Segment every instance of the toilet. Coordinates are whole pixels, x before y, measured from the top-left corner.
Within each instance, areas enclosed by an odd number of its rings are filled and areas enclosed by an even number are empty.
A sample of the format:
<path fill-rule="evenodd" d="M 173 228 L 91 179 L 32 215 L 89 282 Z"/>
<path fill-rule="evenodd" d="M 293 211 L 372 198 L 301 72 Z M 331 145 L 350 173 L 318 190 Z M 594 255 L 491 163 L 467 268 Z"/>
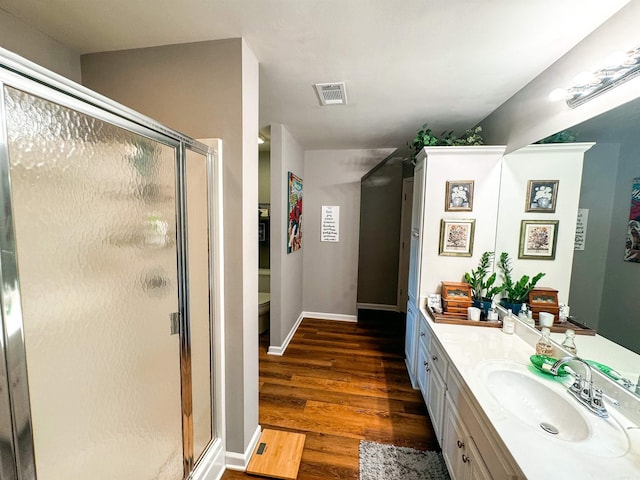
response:
<path fill-rule="evenodd" d="M 259 269 L 259 280 L 258 285 L 259 289 L 258 298 L 259 305 L 258 306 L 258 321 L 259 335 L 265 332 L 269 329 L 270 317 L 270 269 Z"/>

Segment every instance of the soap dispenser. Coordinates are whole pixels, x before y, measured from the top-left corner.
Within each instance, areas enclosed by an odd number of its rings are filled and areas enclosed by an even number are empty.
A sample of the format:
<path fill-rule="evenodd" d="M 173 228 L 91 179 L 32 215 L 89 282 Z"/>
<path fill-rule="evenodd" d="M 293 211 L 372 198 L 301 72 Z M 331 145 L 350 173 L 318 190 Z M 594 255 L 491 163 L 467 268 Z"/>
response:
<path fill-rule="evenodd" d="M 541 330 L 541 336 L 539 340 L 536 345 L 536 354 L 539 355 L 549 356 L 553 356 L 553 352 L 554 348 L 551 342 L 550 337 L 550 329 L 547 327 L 543 327 Z"/>
<path fill-rule="evenodd" d="M 495 300 L 493 300 L 490 308 L 487 315 L 487 321 L 494 322 L 499 320 L 499 317 L 496 305 Z"/>
<path fill-rule="evenodd" d="M 511 309 L 509 309 L 508 314 L 503 317 L 502 324 L 503 322 L 502 329 L 503 333 L 508 334 L 513 334 L 515 330 L 515 320 Z"/>
<path fill-rule="evenodd" d="M 565 338 L 562 344 L 562 347 L 574 355 L 578 354 L 577 353 L 577 348 L 575 344 L 575 331 L 571 329 L 567 329 L 565 333 Z"/>

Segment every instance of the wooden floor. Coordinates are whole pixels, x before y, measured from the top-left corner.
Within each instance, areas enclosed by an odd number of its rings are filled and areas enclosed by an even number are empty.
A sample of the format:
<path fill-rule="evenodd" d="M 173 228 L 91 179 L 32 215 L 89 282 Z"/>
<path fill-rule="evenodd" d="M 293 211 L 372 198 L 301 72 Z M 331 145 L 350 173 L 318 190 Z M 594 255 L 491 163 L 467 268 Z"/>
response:
<path fill-rule="evenodd" d="M 263 428 L 286 430 L 306 434 L 306 440 L 298 480 L 359 479 L 358 452 L 360 439 L 426 450 L 439 450 L 420 392 L 411 388 L 404 361 L 403 345 L 404 337 L 404 320 L 396 314 L 378 315 L 361 311 L 359 323 L 352 323 L 307 319 L 303 321 L 283 356 L 267 355 L 268 339 L 265 335 L 260 342 L 260 388 L 259 421 Z M 240 472 L 226 471 L 222 479 L 256 478 Z"/>

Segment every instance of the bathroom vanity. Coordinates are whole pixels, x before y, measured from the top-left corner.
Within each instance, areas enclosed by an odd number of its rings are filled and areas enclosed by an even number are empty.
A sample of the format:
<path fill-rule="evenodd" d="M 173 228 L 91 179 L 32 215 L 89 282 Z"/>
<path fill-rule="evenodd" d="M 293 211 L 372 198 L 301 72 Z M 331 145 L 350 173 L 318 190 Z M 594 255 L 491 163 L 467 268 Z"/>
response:
<path fill-rule="evenodd" d="M 594 384 L 604 389 L 607 396 L 616 398 L 620 406 L 613 405 L 613 398 L 605 403 L 609 413 L 609 418 L 599 418 L 577 402 L 566 391 L 573 376 L 555 377 L 538 372 L 531 366 L 529 359 L 539 336 L 538 332 L 518 321 L 515 335 L 506 335 L 499 329 L 433 323 L 424 307 L 419 312 L 418 385 L 423 395 L 439 442 L 452 479 L 503 479 L 604 478 L 637 478 L 640 474 L 640 431 L 637 427 L 640 414 L 640 399 L 594 372 Z M 548 424 L 558 432 L 552 434 L 542 428 L 541 424 Z"/>

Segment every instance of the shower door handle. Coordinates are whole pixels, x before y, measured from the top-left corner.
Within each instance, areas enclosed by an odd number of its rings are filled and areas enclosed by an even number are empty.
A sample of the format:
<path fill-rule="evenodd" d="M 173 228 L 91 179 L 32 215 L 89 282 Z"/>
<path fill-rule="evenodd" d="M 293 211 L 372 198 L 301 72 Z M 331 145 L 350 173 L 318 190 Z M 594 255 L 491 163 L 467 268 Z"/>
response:
<path fill-rule="evenodd" d="M 180 324 L 181 316 L 180 312 L 172 312 L 170 315 L 170 321 L 171 335 L 175 335 L 180 333 Z"/>

